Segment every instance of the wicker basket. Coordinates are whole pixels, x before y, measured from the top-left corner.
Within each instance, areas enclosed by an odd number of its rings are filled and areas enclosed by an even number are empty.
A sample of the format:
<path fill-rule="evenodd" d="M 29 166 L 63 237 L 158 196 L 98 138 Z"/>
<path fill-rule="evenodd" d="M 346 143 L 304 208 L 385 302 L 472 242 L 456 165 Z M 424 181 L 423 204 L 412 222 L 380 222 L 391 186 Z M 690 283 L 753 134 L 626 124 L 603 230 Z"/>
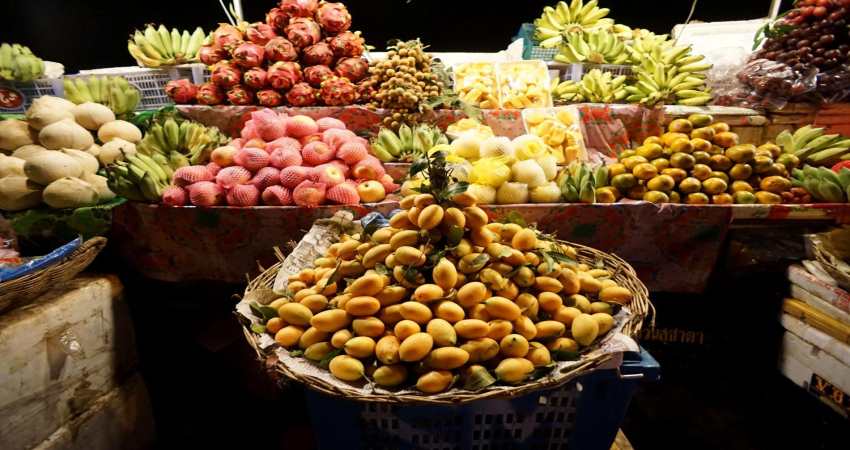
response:
<path fill-rule="evenodd" d="M 831 263 L 826 255 L 819 242 L 813 242 L 812 249 L 817 260 L 828 274 L 839 283 L 840 286 L 846 290 L 850 291 L 850 275 L 842 271 L 832 264 Z"/>
<path fill-rule="evenodd" d="M 13 308 L 21 306 L 60 284 L 67 282 L 87 267 L 105 246 L 108 239 L 101 237 L 95 237 L 83 243 L 62 261 L 22 277 L 0 283 L 0 314 Z"/>
<path fill-rule="evenodd" d="M 591 372 L 611 358 L 611 354 L 586 357 L 568 373 L 558 378 L 546 377 L 508 389 L 495 389 L 476 392 L 463 392 L 453 396 L 430 396 L 410 394 L 365 394 L 359 390 L 342 388 L 314 376 L 302 374 L 294 371 L 278 360 L 277 356 L 262 349 L 259 344 L 258 335 L 251 330 L 249 320 L 239 315 L 246 338 L 273 377 L 284 376 L 303 384 L 309 388 L 326 394 L 341 396 L 350 400 L 411 405 L 438 404 L 460 404 L 483 399 L 513 398 L 537 391 L 550 389 L 560 386 L 577 377 Z M 629 289 L 635 294 L 628 306 L 632 312 L 621 332 L 633 338 L 638 339 L 644 320 L 655 311 L 649 300 L 647 288 L 637 277 L 633 268 L 619 257 L 587 247 L 558 240 L 558 244 L 572 246 L 578 252 L 577 259 L 580 263 L 593 265 L 600 261 L 604 264 L 605 268 L 613 273 L 612 278 L 620 285 Z M 260 288 L 271 289 L 282 263 L 278 263 L 266 270 L 258 277 L 250 282 L 247 293 Z M 283 260 L 281 253 L 277 251 L 278 258 Z"/>

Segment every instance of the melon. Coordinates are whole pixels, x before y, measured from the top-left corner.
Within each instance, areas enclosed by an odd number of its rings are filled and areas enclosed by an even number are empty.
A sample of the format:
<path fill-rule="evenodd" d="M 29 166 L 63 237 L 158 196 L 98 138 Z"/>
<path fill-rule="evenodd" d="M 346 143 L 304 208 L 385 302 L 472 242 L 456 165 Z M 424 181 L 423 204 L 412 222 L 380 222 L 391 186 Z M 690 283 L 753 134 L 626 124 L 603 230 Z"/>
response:
<path fill-rule="evenodd" d="M 37 153 L 28 159 L 24 165 L 24 172 L 29 179 L 39 184 L 46 186 L 56 181 L 65 177 L 79 177 L 83 171 L 82 167 L 77 160 L 66 154 L 59 152 L 46 151 Z"/>
<path fill-rule="evenodd" d="M 25 145 L 20 147 L 13 152 L 11 156 L 21 159 L 26 160 L 33 155 L 39 152 L 49 150 L 39 145 Z"/>
<path fill-rule="evenodd" d="M 27 122 L 15 119 L 7 119 L 0 122 L 0 149 L 8 151 L 13 151 L 22 146 L 34 144 L 38 144 L 38 131 L 30 127 Z"/>
<path fill-rule="evenodd" d="M 121 139 L 133 143 L 140 141 L 142 138 L 142 133 L 137 127 L 128 122 L 120 120 L 114 120 L 103 125 L 98 131 L 98 137 L 103 144 L 107 143 L 115 139 Z"/>
<path fill-rule="evenodd" d="M 85 150 L 89 148 L 94 144 L 94 140 L 90 132 L 78 124 L 72 119 L 65 119 L 47 126 L 42 129 L 39 134 L 39 140 L 46 149 L 56 150 L 67 148 L 79 150 Z"/>
<path fill-rule="evenodd" d="M 23 167 L 26 161 L 22 159 L 10 156 L 0 155 L 0 179 L 9 176 L 25 176 L 23 169 Z"/>
<path fill-rule="evenodd" d="M 45 96 L 34 100 L 32 104 L 26 113 L 26 118 L 29 125 L 36 130 L 41 130 L 50 125 L 65 120 L 74 120 L 74 116 L 71 112 L 71 108 L 66 107 L 64 102 L 68 101 L 57 97 Z"/>
<path fill-rule="evenodd" d="M 99 201 L 99 197 L 93 186 L 89 183 L 75 177 L 64 177 L 49 184 L 44 190 L 42 194 L 42 198 L 43 202 L 54 208 L 75 208 L 93 206 L 97 205 Z"/>
<path fill-rule="evenodd" d="M 30 209 L 37 207 L 42 203 L 42 191 L 43 187 L 29 180 L 28 178 L 19 176 L 8 176 L 10 177 L 0 178 L 0 210 L 11 211 L 16 211 Z"/>
<path fill-rule="evenodd" d="M 91 102 L 87 102 L 76 106 L 71 111 L 72 115 L 77 123 L 87 129 L 93 131 L 97 131 L 106 123 L 116 120 L 115 115 L 111 109 L 101 104 Z"/>

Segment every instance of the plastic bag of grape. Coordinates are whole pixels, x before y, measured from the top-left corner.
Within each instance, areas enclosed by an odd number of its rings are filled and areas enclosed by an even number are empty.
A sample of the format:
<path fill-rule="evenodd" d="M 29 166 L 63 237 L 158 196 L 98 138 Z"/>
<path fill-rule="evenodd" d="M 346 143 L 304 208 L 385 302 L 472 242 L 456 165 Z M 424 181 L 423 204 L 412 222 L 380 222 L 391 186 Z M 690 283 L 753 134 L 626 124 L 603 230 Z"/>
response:
<path fill-rule="evenodd" d="M 757 108 L 769 106 L 781 109 L 789 102 L 815 91 L 817 84 L 818 69 L 814 68 L 807 69 L 802 72 L 795 71 L 786 64 L 765 59 L 755 59 L 746 64 L 737 76 L 743 87 L 729 94 L 717 98 L 715 104 L 723 106 L 737 106 L 751 108 Z"/>

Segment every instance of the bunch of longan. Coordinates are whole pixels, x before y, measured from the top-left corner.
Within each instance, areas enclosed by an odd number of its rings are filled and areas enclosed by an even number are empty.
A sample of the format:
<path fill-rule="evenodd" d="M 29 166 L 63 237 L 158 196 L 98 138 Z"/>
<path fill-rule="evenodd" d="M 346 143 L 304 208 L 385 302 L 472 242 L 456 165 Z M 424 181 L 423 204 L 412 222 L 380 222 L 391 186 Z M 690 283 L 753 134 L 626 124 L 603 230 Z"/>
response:
<path fill-rule="evenodd" d="M 431 62 L 433 55 L 424 51 L 424 47 L 420 41 L 398 42 L 395 48 L 389 51 L 386 59 L 372 61 L 370 65 L 371 82 L 376 91 L 368 107 L 373 110 L 379 108 L 399 110 L 384 119 L 384 125 L 396 131 L 402 123 L 418 123 L 421 116 L 417 106 L 420 101 L 439 96 L 444 83 L 438 80 L 439 76 L 431 71 Z"/>

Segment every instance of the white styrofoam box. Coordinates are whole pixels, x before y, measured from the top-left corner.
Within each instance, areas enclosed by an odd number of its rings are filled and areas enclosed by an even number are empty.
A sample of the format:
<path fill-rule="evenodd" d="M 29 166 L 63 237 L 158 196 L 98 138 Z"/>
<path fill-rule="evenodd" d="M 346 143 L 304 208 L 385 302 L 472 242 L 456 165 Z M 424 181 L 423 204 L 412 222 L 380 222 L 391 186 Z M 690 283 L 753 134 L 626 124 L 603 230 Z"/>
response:
<path fill-rule="evenodd" d="M 740 48 L 748 53 L 752 52 L 755 33 L 770 20 L 766 18 L 752 20 L 698 23 L 690 23 L 686 25 L 679 24 L 674 27 L 671 36 L 678 39 L 678 45 L 693 45 L 693 54 L 704 54 L 712 50 L 727 48 Z"/>
<path fill-rule="evenodd" d="M 806 290 L 799 286 L 792 284 L 790 287 L 790 293 L 793 298 L 800 300 L 836 320 L 847 325 L 850 325 L 850 314 L 840 310 L 816 295 Z"/>
<path fill-rule="evenodd" d="M 838 309 L 847 314 L 850 314 L 850 292 L 844 290 L 839 287 L 827 284 L 815 277 L 803 267 L 795 264 L 789 267 L 786 273 L 788 280 L 792 283 L 815 295 L 830 305 Z M 817 305 L 811 305 L 819 309 Z"/>
<path fill-rule="evenodd" d="M 780 313 L 780 323 L 784 328 L 798 337 L 831 355 L 845 365 L 850 366 L 850 346 L 838 340 L 824 332 L 786 313 Z"/>
<path fill-rule="evenodd" d="M 34 449 L 37 450 L 141 450 L 148 449 L 154 442 L 156 433 L 153 415 L 146 387 L 141 376 L 137 373 L 125 383 L 102 396 L 79 416 L 65 423 Z"/>
<path fill-rule="evenodd" d="M 72 417 L 82 412 L 93 402 L 116 386 L 120 377 L 133 372 L 137 363 L 133 330 L 128 308 L 123 297 L 123 287 L 114 275 L 81 274 L 70 282 L 46 294 L 34 305 L 16 310 L 0 317 L 0 427 L 0 449 L 29 448 L 39 443 Z"/>
<path fill-rule="evenodd" d="M 789 331 L 785 331 L 780 346 L 780 355 L 789 355 L 795 359 L 800 363 L 832 384 L 845 392 L 850 392 L 850 366 L 846 365 L 822 349 L 806 341 Z M 781 362 L 782 356 L 779 357 Z"/>

